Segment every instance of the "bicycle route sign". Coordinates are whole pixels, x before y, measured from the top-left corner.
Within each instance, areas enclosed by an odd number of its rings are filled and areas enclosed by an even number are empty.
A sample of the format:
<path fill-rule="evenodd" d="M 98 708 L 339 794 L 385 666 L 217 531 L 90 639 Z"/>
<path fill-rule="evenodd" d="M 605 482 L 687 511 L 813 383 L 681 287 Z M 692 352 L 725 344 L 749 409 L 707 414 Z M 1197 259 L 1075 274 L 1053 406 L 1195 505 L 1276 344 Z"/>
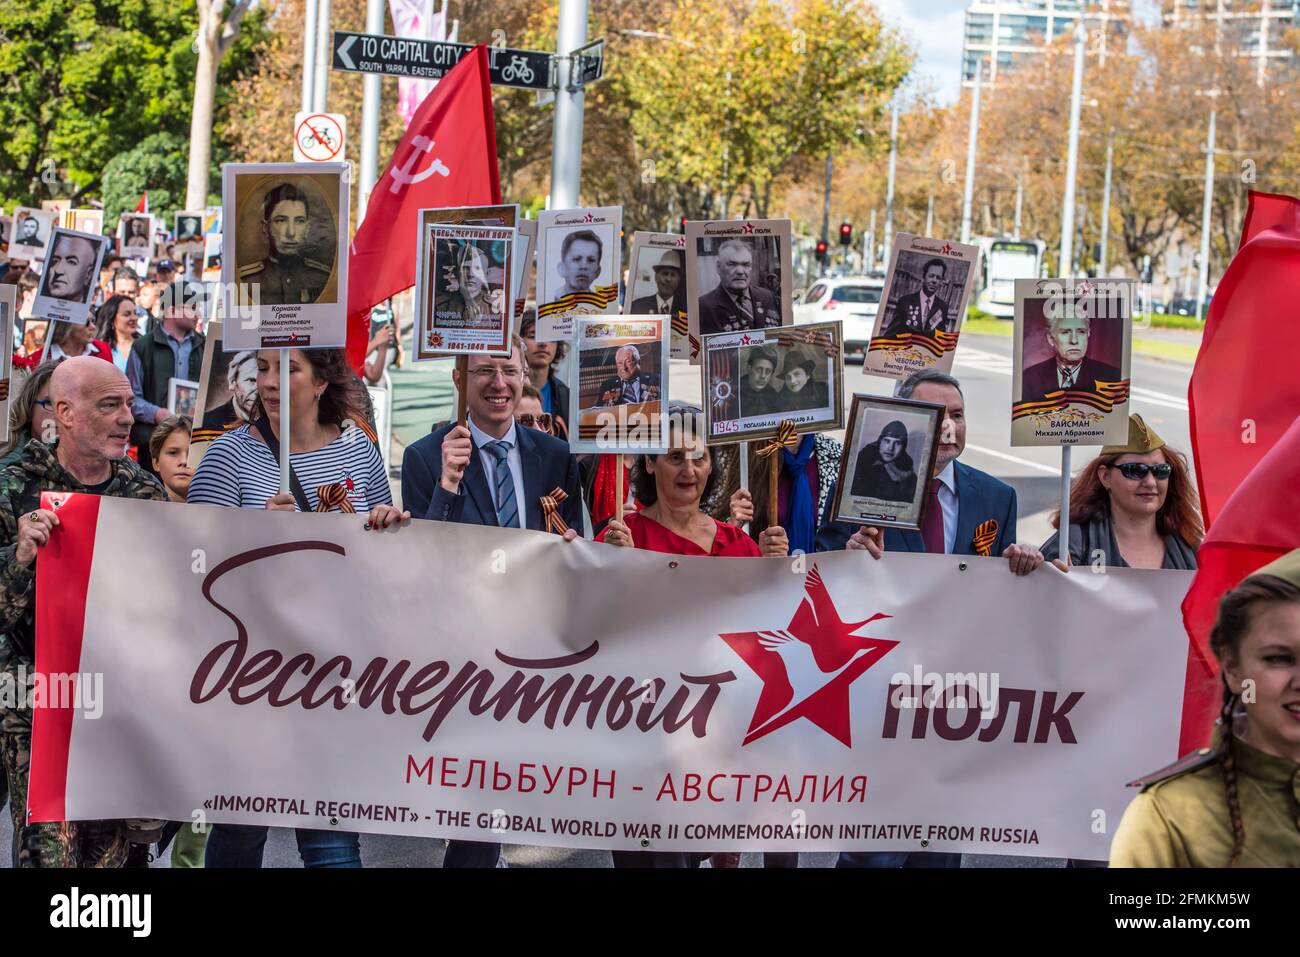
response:
<path fill-rule="evenodd" d="M 339 162 L 345 159 L 344 153 L 346 120 L 344 114 L 305 112 L 300 111 L 295 115 L 293 153 L 295 162 Z"/>
<path fill-rule="evenodd" d="M 459 62 L 460 58 L 473 49 L 471 44 L 336 31 L 333 35 L 333 69 L 345 71 L 430 79 L 440 78 Z M 535 90 L 548 90 L 554 87 L 554 55 L 546 52 L 495 47 L 488 47 L 491 84 Z"/>

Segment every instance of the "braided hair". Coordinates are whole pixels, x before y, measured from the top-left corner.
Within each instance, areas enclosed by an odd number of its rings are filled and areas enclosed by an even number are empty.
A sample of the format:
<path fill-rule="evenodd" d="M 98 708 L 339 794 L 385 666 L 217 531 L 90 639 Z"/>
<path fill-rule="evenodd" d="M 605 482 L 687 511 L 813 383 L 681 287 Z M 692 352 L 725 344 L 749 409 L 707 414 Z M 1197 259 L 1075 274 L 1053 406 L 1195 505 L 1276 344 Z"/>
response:
<path fill-rule="evenodd" d="M 1242 697 L 1228 685 L 1224 666 L 1237 661 L 1242 638 L 1248 630 L 1259 607 L 1280 602 L 1300 602 L 1300 588 L 1286 580 L 1272 575 L 1256 575 L 1247 579 L 1226 594 L 1220 602 L 1217 619 L 1210 636 L 1210 647 L 1220 663 L 1220 674 L 1223 685 L 1223 700 L 1220 712 L 1221 740 L 1217 755 L 1233 834 L 1233 844 L 1227 865 L 1236 864 L 1243 850 L 1246 834 L 1239 801 L 1233 721 Z"/>

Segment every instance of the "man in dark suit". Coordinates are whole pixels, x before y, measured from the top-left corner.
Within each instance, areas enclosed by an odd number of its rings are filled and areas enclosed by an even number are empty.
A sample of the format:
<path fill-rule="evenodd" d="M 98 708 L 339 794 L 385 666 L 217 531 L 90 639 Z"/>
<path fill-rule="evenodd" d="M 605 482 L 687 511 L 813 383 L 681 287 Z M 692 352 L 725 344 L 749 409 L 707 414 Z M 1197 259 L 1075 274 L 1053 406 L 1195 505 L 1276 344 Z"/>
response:
<path fill-rule="evenodd" d="M 918 333 L 931 336 L 937 331 L 951 331 L 955 316 L 949 316 L 950 307 L 947 301 L 938 296 L 938 289 L 946 277 L 947 263 L 943 259 L 935 257 L 926 262 L 922 269 L 922 285 L 917 291 L 899 298 L 896 304 L 888 327 L 884 332 L 885 337 L 904 332 Z"/>
<path fill-rule="evenodd" d="M 1086 355 L 1090 336 L 1090 318 L 1085 315 L 1048 318 L 1046 336 L 1055 355 L 1050 358 L 1025 369 L 1022 377 L 1021 402 L 1043 401 L 1048 393 L 1065 390 L 1096 391 L 1096 382 L 1119 382 L 1122 376 L 1118 369 Z"/>
<path fill-rule="evenodd" d="M 545 530 L 545 517 L 540 500 L 558 487 L 568 495 L 559 510 L 569 529 L 564 538 L 572 541 L 583 524 L 581 484 L 577 462 L 565 442 L 537 430 L 515 425 L 515 411 L 524 383 L 523 344 L 517 338 L 509 357 L 469 356 L 467 383 L 456 370 L 452 381 L 467 394 L 467 425 L 450 424 L 410 444 L 404 453 L 402 471 L 403 506 L 416 519 Z M 443 867 L 495 867 L 500 853 L 499 843 L 450 841 Z"/>
<path fill-rule="evenodd" d="M 966 429 L 963 397 L 957 379 L 932 369 L 914 373 L 900 387 L 898 396 L 945 405 L 940 444 L 930 481 L 929 500 L 921 531 L 882 530 L 831 521 L 838 489 L 832 485 L 816 540 L 816 551 L 864 550 L 879 560 L 884 552 L 927 552 L 939 554 L 1000 556 L 1007 559 L 1011 572 L 1020 575 L 1029 574 L 1045 561 L 1037 548 L 1016 544 L 1017 503 L 1015 490 L 993 476 L 955 461 L 964 449 Z M 960 867 L 961 854 L 898 852 L 894 853 L 844 852 L 840 856 L 838 867 Z"/>
<path fill-rule="evenodd" d="M 659 262 L 652 267 L 657 293 L 633 300 L 628 311 L 629 315 L 667 315 L 675 318 L 678 313 L 686 311 L 685 293 L 681 281 L 683 272 L 682 253 L 677 250 L 666 250 L 662 255 Z"/>
<path fill-rule="evenodd" d="M 715 263 L 720 283 L 712 291 L 699 298 L 699 326 L 701 334 L 779 327 L 782 323 L 780 311 L 773 295 L 768 290 L 750 285 L 753 267 L 753 253 L 749 246 L 737 239 L 729 239 L 719 246 Z"/>
<path fill-rule="evenodd" d="M 625 345 L 617 350 L 615 359 L 618 375 L 604 381 L 598 389 L 598 405 L 607 406 L 657 401 L 660 396 L 660 376 L 652 373 L 641 373 L 640 368 L 640 352 L 634 345 Z"/>

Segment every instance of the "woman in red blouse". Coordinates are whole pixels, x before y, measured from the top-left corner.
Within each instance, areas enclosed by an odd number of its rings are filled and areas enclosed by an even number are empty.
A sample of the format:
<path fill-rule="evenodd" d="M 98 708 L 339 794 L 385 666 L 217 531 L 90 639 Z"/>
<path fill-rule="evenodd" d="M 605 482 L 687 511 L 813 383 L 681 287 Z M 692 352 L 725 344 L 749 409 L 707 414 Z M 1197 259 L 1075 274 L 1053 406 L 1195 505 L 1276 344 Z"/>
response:
<path fill-rule="evenodd" d="M 632 465 L 630 481 L 636 500 L 644 506 L 639 511 L 625 515 L 624 521 L 611 520 L 596 541 L 678 555 L 739 557 L 786 556 L 788 545 L 785 529 L 775 525 L 762 532 L 757 544 L 738 527 L 718 521 L 701 510 L 700 505 L 714 481 L 711 456 L 700 429 L 695 426 L 695 413 L 675 414 L 670 433 L 670 451 L 663 455 L 643 455 Z"/>

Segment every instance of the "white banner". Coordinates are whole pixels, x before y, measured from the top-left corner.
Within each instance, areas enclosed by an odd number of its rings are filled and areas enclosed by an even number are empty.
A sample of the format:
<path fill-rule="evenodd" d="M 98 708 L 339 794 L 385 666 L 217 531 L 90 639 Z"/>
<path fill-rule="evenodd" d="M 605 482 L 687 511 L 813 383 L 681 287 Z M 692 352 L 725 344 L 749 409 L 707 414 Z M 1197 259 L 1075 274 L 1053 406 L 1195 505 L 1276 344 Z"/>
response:
<path fill-rule="evenodd" d="M 80 672 L 86 689 L 103 679 L 94 707 L 37 709 L 30 804 L 35 820 L 140 817 L 309 827 L 575 847 L 668 850 L 929 850 L 1104 858 L 1130 792 L 1124 783 L 1175 758 L 1187 646 L 1178 610 L 1190 573 L 1046 568 L 1016 579 L 998 559 L 848 552 L 785 560 L 674 557 L 521 531 L 421 522 L 382 534 L 363 531 L 361 516 L 296 515 L 75 496 L 60 509 L 61 526 L 39 560 L 40 672 Z M 149 601 L 122 602 L 149 581 Z"/>

